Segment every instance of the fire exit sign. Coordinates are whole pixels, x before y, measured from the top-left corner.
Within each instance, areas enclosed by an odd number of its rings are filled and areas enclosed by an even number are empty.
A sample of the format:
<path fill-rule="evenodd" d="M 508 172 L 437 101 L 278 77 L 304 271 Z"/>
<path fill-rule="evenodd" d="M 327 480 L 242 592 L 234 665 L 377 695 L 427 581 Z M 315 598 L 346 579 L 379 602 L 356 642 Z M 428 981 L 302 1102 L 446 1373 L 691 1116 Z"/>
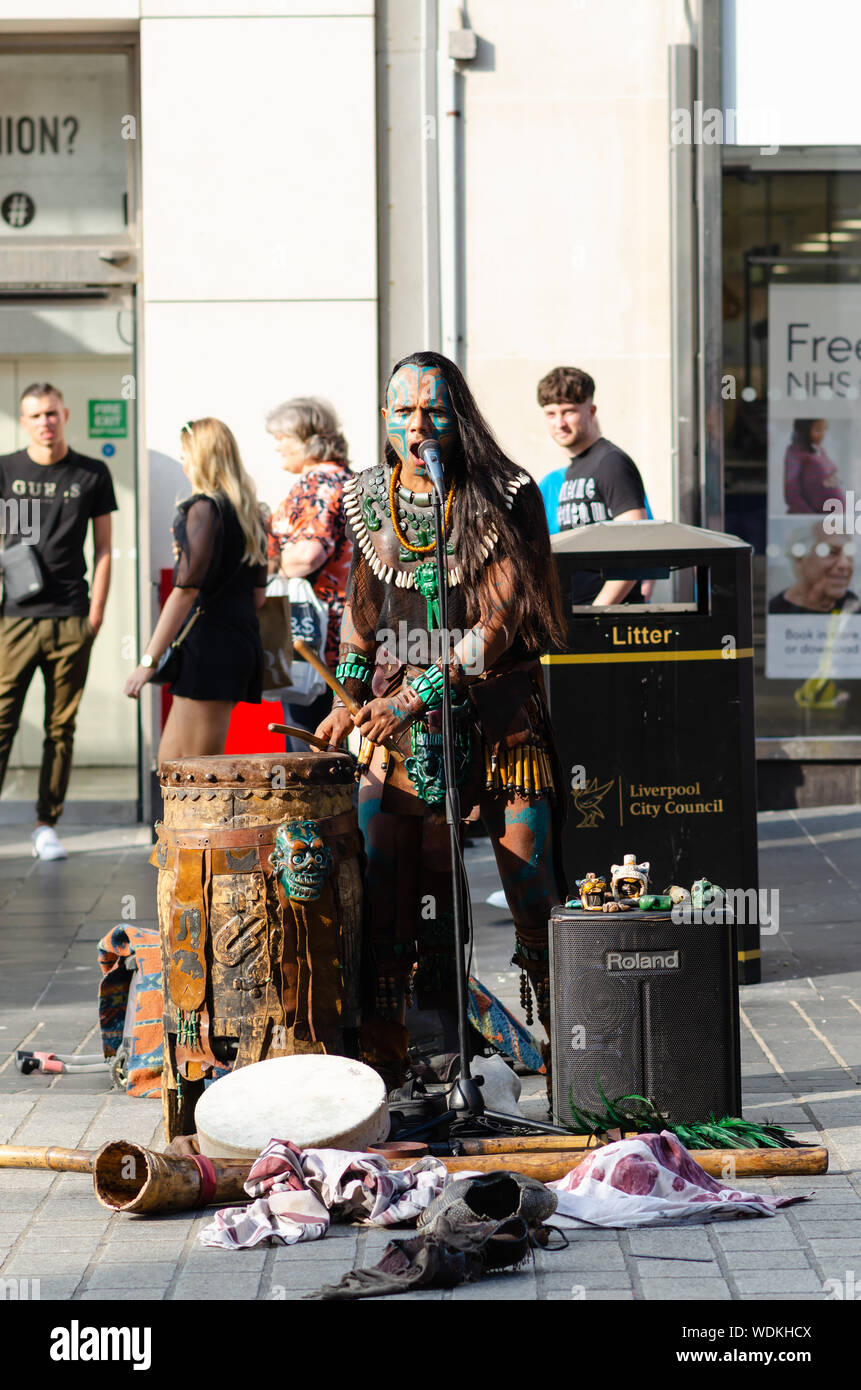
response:
<path fill-rule="evenodd" d="M 127 438 L 127 403 L 124 399 L 114 400 L 92 400 L 88 401 L 89 413 L 88 433 L 90 437 L 103 438 Z"/>

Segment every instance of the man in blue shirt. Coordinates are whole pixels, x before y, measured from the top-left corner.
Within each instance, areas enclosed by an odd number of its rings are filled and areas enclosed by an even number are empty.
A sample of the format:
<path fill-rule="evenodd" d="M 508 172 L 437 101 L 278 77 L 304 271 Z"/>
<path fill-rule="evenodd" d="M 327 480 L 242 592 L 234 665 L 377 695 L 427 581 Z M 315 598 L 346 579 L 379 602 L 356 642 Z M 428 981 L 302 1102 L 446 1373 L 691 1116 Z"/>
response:
<path fill-rule="evenodd" d="M 552 471 L 539 482 L 551 535 L 568 529 L 607 520 L 643 520 L 651 517 L 640 473 L 630 457 L 600 434 L 594 401 L 595 382 L 588 373 L 573 367 L 556 367 L 538 383 L 537 394 L 551 437 L 568 455 L 568 465 Z M 580 602 L 598 605 L 643 601 L 644 596 L 638 582 L 610 581 L 601 585 L 599 576 L 583 575 L 585 591 L 577 596 Z"/>

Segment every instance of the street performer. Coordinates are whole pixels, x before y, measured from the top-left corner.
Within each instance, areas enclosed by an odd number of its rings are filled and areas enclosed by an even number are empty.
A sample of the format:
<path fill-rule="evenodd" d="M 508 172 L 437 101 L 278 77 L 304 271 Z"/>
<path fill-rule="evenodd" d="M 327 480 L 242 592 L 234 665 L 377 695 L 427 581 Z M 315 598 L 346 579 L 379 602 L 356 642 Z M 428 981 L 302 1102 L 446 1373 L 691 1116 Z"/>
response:
<path fill-rule="evenodd" d="M 388 1077 L 403 1077 L 407 1052 L 406 1007 L 413 993 L 421 1009 L 454 1009 L 455 967 L 449 835 L 445 818 L 441 720 L 444 662 L 450 661 L 458 781 L 463 819 L 482 818 L 489 834 L 516 931 L 514 963 L 521 968 L 521 1001 L 531 1022 L 530 982 L 542 1025 L 549 1026 L 548 921 L 552 904 L 565 900 L 558 836 L 564 802 L 544 694 L 539 654 L 564 640 L 561 600 L 542 499 L 535 482 L 502 453 L 456 364 L 434 352 L 417 352 L 397 363 L 389 380 L 383 412 L 387 435 L 384 462 L 359 473 L 345 491 L 345 506 L 354 552 L 340 640 L 338 678 L 361 707 L 354 720 L 338 699 L 316 733 L 337 747 L 354 724 L 361 731 L 359 818 L 365 841 L 370 949 L 376 998 L 363 1032 L 364 1055 Z M 419 445 L 433 439 L 444 466 L 449 584 L 449 648 L 441 651 L 432 496 Z M 405 756 L 399 762 L 381 743 L 394 741 Z"/>

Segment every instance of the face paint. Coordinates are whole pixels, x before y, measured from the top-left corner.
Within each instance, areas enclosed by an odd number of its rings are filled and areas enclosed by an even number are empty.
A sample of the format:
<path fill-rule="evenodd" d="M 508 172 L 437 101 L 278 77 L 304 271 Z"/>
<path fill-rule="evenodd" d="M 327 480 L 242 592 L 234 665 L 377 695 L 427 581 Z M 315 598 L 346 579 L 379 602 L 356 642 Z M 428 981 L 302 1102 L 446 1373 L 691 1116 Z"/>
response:
<path fill-rule="evenodd" d="M 409 462 L 416 475 L 426 476 L 426 467 L 409 445 L 420 443 L 422 439 L 435 439 L 439 446 L 443 461 L 456 441 L 459 432 L 447 385 L 438 368 L 410 364 L 400 369 L 388 386 L 385 416 L 388 441 L 403 464 Z"/>

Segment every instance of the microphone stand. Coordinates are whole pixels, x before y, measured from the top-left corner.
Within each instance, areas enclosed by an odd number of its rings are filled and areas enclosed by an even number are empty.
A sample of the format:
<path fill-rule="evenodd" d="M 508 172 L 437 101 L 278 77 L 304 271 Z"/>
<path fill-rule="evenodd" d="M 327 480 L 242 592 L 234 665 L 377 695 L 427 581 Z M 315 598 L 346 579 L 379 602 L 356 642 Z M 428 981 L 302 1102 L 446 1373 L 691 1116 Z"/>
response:
<path fill-rule="evenodd" d="M 449 828 L 452 882 L 457 994 L 457 1016 L 460 1062 L 460 1073 L 449 1091 L 447 1111 L 410 1133 L 448 1125 L 451 1138 L 490 1132 L 497 1135 L 507 1128 L 511 1133 L 568 1134 L 563 1127 L 487 1109 L 481 1091 L 481 1078 L 472 1075 L 469 1045 L 468 982 L 465 958 L 466 934 L 464 923 L 465 886 L 460 839 L 460 798 L 456 778 L 455 740 L 450 680 L 448 606 L 448 574 L 443 484 L 434 478 L 432 491 L 436 545 L 437 580 L 443 677 L 442 727 L 446 817 Z"/>

